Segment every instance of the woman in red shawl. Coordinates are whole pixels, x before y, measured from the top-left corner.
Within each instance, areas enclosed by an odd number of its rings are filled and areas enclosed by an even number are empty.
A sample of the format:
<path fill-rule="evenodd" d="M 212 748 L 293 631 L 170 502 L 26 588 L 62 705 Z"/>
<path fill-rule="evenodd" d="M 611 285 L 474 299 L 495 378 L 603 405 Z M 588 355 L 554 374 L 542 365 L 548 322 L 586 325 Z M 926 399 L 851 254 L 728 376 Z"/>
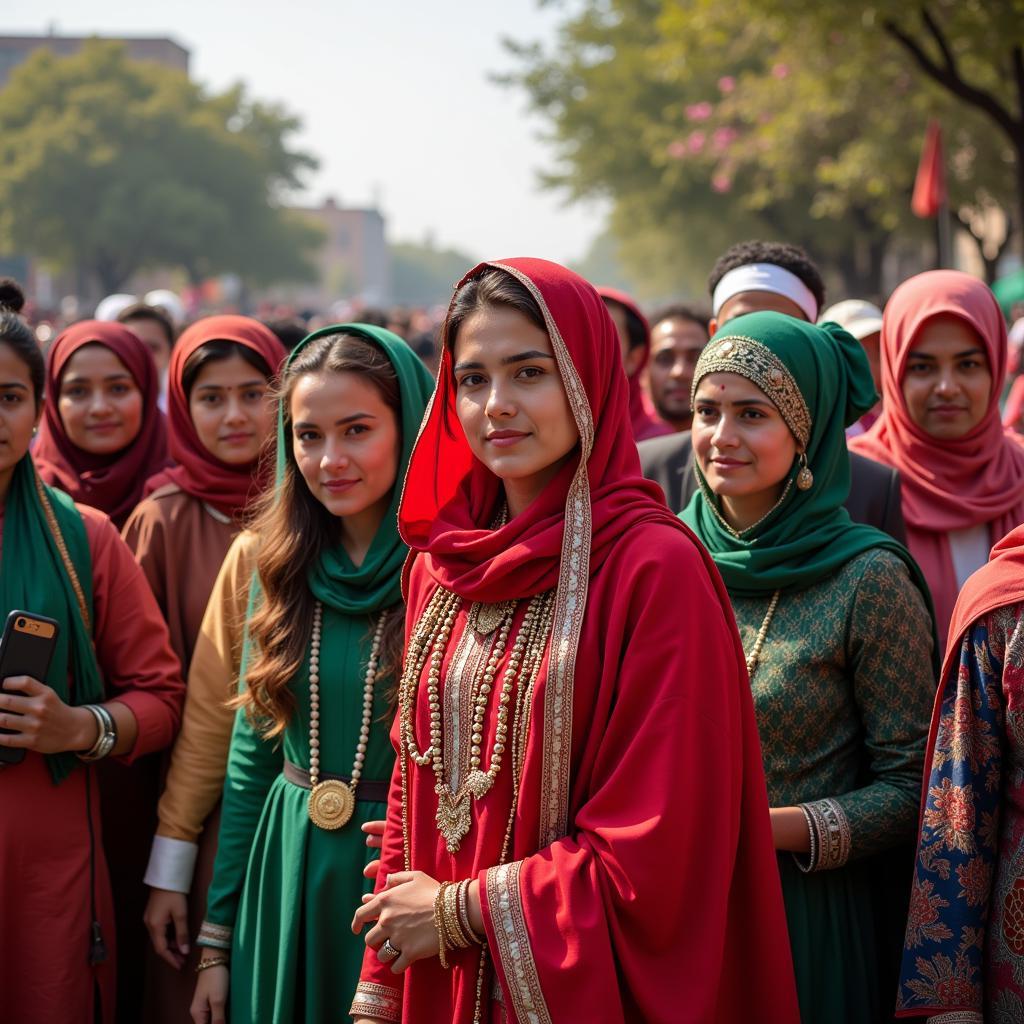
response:
<path fill-rule="evenodd" d="M 623 368 L 627 377 L 629 389 L 629 416 L 635 442 L 672 433 L 672 428 L 657 415 L 652 402 L 643 385 L 644 371 L 650 358 L 651 344 L 650 325 L 632 298 L 627 294 L 616 289 L 601 287 L 598 291 L 615 325 L 620 342 Z"/>
<path fill-rule="evenodd" d="M 1021 715 L 1024 690 L 1024 528 L 1016 528 L 993 549 L 992 560 L 966 583 L 957 602 L 930 731 L 917 860 L 905 942 L 898 1015 L 964 1022 L 1013 1021 L 1024 1019 L 1024 779 L 1019 768 L 1024 761 L 1024 732 Z"/>
<path fill-rule="evenodd" d="M 85 320 L 66 329 L 54 342 L 47 355 L 46 406 L 33 454 L 39 474 L 45 482 L 62 489 L 75 500 L 105 512 L 120 530 L 141 497 L 146 479 L 168 465 L 165 417 L 156 404 L 160 384 L 151 352 L 122 324 Z"/>
<path fill-rule="evenodd" d="M 968 577 L 985 563 L 993 543 L 1024 520 L 1024 450 L 1004 431 L 998 405 L 1007 364 L 1007 330 L 996 298 L 982 282 L 960 271 L 942 270 L 916 275 L 896 289 L 885 308 L 881 336 L 883 413 L 870 431 L 850 442 L 851 449 L 899 469 L 909 548 L 923 570 L 933 596 L 939 637 L 944 637 L 959 591 Z"/>
<path fill-rule="evenodd" d="M 798 1014 L 757 733 L 741 647 L 722 582 L 704 550 L 640 474 L 635 445 L 627 430 L 628 398 L 614 326 L 594 288 L 575 274 L 540 259 L 514 259 L 477 266 L 459 285 L 446 321 L 439 384 L 409 466 L 399 526 L 414 555 L 407 567 L 408 648 L 393 739 L 399 754 L 392 783 L 377 891 L 354 916 L 354 930 L 370 924 L 362 977 L 351 1011 L 357 1021 L 454 1022 L 797 1021 Z"/>
<path fill-rule="evenodd" d="M 157 474 L 146 483 L 147 495 L 129 517 L 122 533 L 147 578 L 167 622 L 173 646 L 187 676 L 200 626 L 216 576 L 250 502 L 260 494 L 267 479 L 258 462 L 261 448 L 274 429 L 274 407 L 267 394 L 286 352 L 270 329 L 247 316 L 223 315 L 200 319 L 183 333 L 170 356 L 168 406 L 170 453 L 176 465 Z M 117 867 L 116 897 L 123 930 L 132 929 L 132 970 L 122 972 L 121 1006 L 134 1005 L 136 1019 L 158 1022 L 187 1019 L 195 982 L 167 948 L 166 929 L 175 920 L 187 920 L 186 894 L 192 889 L 193 933 L 201 924 L 216 845 L 219 811 L 214 812 L 203 831 L 198 856 L 191 854 L 199 869 L 193 882 L 192 869 L 176 871 L 156 854 L 151 872 L 145 872 L 156 820 L 160 767 L 155 761 L 129 769 L 139 785 L 131 802 L 124 796 L 125 782 L 121 781 L 116 824 L 108 821 L 108 832 L 117 836 L 116 850 L 108 854 Z M 142 1008 L 141 987 L 147 942 L 143 921 L 144 910 L 155 942 L 168 964 L 149 957 L 147 1009 Z M 154 888 L 148 894 L 143 875 Z"/>

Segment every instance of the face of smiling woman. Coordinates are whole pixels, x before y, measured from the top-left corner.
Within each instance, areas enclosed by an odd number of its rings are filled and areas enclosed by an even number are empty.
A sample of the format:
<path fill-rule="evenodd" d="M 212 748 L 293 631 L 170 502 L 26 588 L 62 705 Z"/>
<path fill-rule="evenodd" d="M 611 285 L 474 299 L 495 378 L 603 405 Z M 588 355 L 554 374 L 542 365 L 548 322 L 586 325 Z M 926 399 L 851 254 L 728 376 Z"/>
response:
<path fill-rule="evenodd" d="M 77 447 L 92 454 L 101 455 L 115 454 L 130 445 L 139 434 L 143 413 L 143 404 L 141 391 L 128 369 L 112 350 L 101 344 L 93 343 L 78 349 L 67 362 L 61 379 L 58 400 L 58 410 L 68 439 Z"/>
<path fill-rule="evenodd" d="M 459 329 L 453 351 L 457 415 L 473 454 L 503 482 L 512 517 L 524 511 L 557 473 L 580 439 L 547 333 L 513 308 L 493 305 L 468 316 Z"/>

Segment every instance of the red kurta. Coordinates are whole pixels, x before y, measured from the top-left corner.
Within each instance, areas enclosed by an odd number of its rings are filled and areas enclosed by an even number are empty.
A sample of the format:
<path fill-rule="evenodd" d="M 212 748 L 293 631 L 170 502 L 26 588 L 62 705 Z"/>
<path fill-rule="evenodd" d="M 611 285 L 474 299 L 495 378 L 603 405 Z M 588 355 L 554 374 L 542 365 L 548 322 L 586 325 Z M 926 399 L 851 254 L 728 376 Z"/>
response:
<path fill-rule="evenodd" d="M 482 1021 L 542 1024 L 653 1022 L 796 1022 L 798 1010 L 757 731 L 742 650 L 724 587 L 706 552 L 640 476 L 635 444 L 625 434 L 627 391 L 612 323 L 593 288 L 572 273 L 542 260 L 514 260 L 491 264 L 527 285 L 542 311 L 581 438 L 579 459 L 568 462 L 536 501 L 502 527 L 488 530 L 500 502 L 500 482 L 471 457 L 456 425 L 449 352 L 443 354 L 438 389 L 410 464 L 399 518 L 404 538 L 421 553 L 408 576 L 407 627 L 411 631 L 440 582 L 465 599 L 446 649 L 440 683 L 446 773 L 468 749 L 472 680 L 489 658 L 489 639 L 467 623 L 468 602 L 520 600 L 508 645 L 511 650 L 530 595 L 557 590 L 552 635 L 528 706 L 530 718 L 515 802 L 512 715 L 503 764 L 493 788 L 472 806 L 472 827 L 453 855 L 437 833 L 435 774 L 414 764 L 399 743 L 379 880 L 406 868 L 403 823 L 411 837 L 410 866 L 442 881 L 478 877 L 490 966 L 483 977 Z M 358 1016 L 417 1024 L 473 1020 L 480 950 L 453 951 L 447 973 L 435 957 L 417 961 L 400 977 L 368 950 L 353 1011 Z M 425 668 L 414 709 L 420 750 L 430 743 Z M 490 763 L 498 707 L 492 698 L 484 719 L 481 767 Z M 401 764 L 408 766 L 408 816 L 403 822 Z M 503 837 L 514 810 L 509 855 L 502 864 Z M 498 693 L 510 649 L 499 664 L 493 693 Z"/>
<path fill-rule="evenodd" d="M 100 986 L 104 1024 L 113 1022 L 116 948 L 108 872 L 102 848 L 95 769 L 77 769 L 55 787 L 43 756 L 29 751 L 22 763 L 0 769 L 0 898 L 3 926 L 0 930 L 0 1016 L 6 1021 L 39 1024 L 93 1024 L 93 984 Z M 131 708 L 138 723 L 138 738 L 126 762 L 169 745 L 179 723 L 184 687 L 159 609 L 139 568 L 106 515 L 80 505 L 92 555 L 94 640 L 109 699 L 116 699 Z M 106 962 L 90 968 L 90 827 L 95 841 L 95 904 L 108 954 Z"/>

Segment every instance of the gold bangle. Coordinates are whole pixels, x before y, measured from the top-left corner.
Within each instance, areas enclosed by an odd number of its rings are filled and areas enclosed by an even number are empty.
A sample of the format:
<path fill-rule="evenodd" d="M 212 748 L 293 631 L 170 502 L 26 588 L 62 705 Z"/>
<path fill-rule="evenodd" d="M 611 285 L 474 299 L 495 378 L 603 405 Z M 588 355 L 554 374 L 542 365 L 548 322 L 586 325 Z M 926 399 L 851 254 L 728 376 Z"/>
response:
<path fill-rule="evenodd" d="M 434 923 L 438 935 L 440 964 L 443 969 L 447 969 L 448 965 L 446 954 L 447 948 L 447 938 L 444 923 L 442 906 L 445 892 L 450 883 L 442 882 L 436 894 L 434 904 Z"/>
<path fill-rule="evenodd" d="M 200 960 L 195 967 L 196 974 L 213 967 L 220 966 L 229 966 L 230 962 L 230 958 L 225 956 L 219 956 L 204 960 Z"/>

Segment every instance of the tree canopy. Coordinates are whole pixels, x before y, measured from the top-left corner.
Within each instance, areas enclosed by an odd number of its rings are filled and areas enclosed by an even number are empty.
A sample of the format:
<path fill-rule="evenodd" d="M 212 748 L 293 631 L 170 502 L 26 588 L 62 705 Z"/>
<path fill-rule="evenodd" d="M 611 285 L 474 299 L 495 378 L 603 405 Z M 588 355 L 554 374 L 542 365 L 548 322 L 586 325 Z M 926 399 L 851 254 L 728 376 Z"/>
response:
<path fill-rule="evenodd" d="M 884 258 L 930 236 L 930 227 L 912 216 L 908 203 L 928 119 L 939 118 L 945 133 L 951 206 L 979 238 L 992 273 L 1003 241 L 984 229 L 985 214 L 995 208 L 1008 213 L 1012 230 L 1021 224 L 1024 124 L 1024 73 L 1018 73 L 1024 24 L 1024 0 L 931 0 L 918 9 L 890 0 L 837 4 L 822 0 L 586 0 L 564 1 L 562 26 L 554 46 L 509 42 L 517 67 L 505 80 L 524 89 L 545 120 L 560 164 L 545 180 L 575 196 L 605 195 L 614 201 L 611 225 L 625 264 L 649 294 L 663 294 L 671 276 L 675 289 L 697 290 L 718 253 L 733 242 L 752 237 L 779 237 L 805 246 L 823 263 L 831 280 L 865 296 L 879 295 Z"/>
<path fill-rule="evenodd" d="M 212 95 L 176 70 L 130 60 L 121 44 L 91 40 L 74 56 L 60 58 L 43 49 L 17 68 L 0 94 L 0 243 L 6 250 L 27 253 L 59 268 L 78 268 L 94 274 L 105 291 L 117 291 L 136 270 L 159 267 L 182 267 L 194 282 L 216 273 L 233 272 L 252 284 L 308 278 L 313 272 L 305 255 L 320 240 L 317 232 L 284 209 L 284 201 L 316 164 L 314 158 L 289 144 L 300 123 L 281 108 L 249 99 L 241 85 Z"/>

